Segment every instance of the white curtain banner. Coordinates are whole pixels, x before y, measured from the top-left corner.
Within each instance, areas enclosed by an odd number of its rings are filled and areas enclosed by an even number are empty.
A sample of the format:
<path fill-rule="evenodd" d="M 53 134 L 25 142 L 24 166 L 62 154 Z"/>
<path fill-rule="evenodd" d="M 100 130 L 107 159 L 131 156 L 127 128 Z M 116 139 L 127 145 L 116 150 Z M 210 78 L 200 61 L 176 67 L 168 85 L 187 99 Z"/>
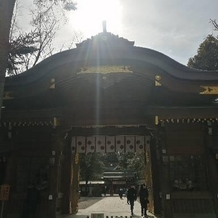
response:
<path fill-rule="evenodd" d="M 116 136 L 116 152 L 124 152 L 125 151 L 124 148 L 124 136 L 122 135 L 118 136 Z"/>
<path fill-rule="evenodd" d="M 136 136 L 135 143 L 136 151 L 137 153 L 141 153 L 145 151 L 145 137 L 143 136 Z"/>
<path fill-rule="evenodd" d="M 78 152 L 79 153 L 90 153 L 97 152 L 102 153 L 123 152 L 136 152 L 141 153 L 146 151 L 146 147 L 150 147 L 151 136 L 147 136 L 137 135 L 139 136 L 131 135 L 121 135 L 113 136 L 99 135 L 97 135 L 92 136 L 73 136 L 71 142 L 71 149 L 72 153 Z"/>
<path fill-rule="evenodd" d="M 77 148 L 77 152 L 80 153 L 85 153 L 86 149 L 86 138 L 83 136 L 77 136 L 76 140 Z"/>
<path fill-rule="evenodd" d="M 86 146 L 86 153 L 90 153 L 95 152 L 95 136 L 89 136 L 91 137 L 87 137 L 86 142 L 87 143 Z"/>
<path fill-rule="evenodd" d="M 106 152 L 108 152 L 106 153 L 115 152 L 115 137 L 113 136 L 106 136 Z"/>
<path fill-rule="evenodd" d="M 126 150 L 124 151 L 129 152 L 135 152 L 135 137 L 133 136 L 126 136 L 125 139 L 125 144 Z"/>
<path fill-rule="evenodd" d="M 106 151 L 105 142 L 105 136 L 96 136 L 96 141 L 95 139 L 96 145 L 96 152 L 103 153 L 107 152 Z"/>

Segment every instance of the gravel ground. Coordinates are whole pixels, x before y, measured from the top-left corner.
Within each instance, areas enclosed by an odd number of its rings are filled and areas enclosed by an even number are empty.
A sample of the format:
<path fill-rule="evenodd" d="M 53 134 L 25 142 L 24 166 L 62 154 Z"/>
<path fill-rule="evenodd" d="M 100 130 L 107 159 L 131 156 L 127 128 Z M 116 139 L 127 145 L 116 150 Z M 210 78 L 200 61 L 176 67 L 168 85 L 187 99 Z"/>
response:
<path fill-rule="evenodd" d="M 78 205 L 79 209 L 86 209 L 86 208 L 91 206 L 97 202 L 103 199 L 103 197 L 81 197 L 79 200 Z"/>
<path fill-rule="evenodd" d="M 130 205 L 127 204 L 127 202 L 126 198 L 125 198 L 121 200 L 118 196 L 115 196 L 111 197 L 102 197 L 96 198 L 98 197 L 92 197 L 84 199 L 81 199 L 81 203 L 78 204 L 82 206 L 83 203 L 86 208 L 84 209 L 80 209 L 80 206 L 78 212 L 75 217 L 71 217 L 74 218 L 92 218 L 92 214 L 104 214 L 104 218 L 111 217 L 117 218 L 124 217 L 130 217 Z M 141 210 L 140 203 L 136 200 L 134 207 L 134 214 L 135 214 L 133 218 L 141 218 Z M 154 218 L 155 216 L 148 212 L 149 218 Z M 87 204 L 91 204 L 90 206 Z"/>

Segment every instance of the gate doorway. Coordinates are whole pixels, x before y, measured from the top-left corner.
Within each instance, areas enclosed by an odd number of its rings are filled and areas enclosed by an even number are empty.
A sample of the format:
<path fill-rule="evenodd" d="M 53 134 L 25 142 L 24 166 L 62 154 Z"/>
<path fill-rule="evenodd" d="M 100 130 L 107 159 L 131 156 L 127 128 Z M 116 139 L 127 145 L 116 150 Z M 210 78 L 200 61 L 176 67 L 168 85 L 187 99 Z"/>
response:
<path fill-rule="evenodd" d="M 72 206 L 77 212 L 78 208 L 77 205 L 79 197 L 79 191 L 80 176 L 79 178 L 80 171 L 79 162 L 81 155 L 92 153 L 98 153 L 103 154 L 116 153 L 120 154 L 133 153 L 139 154 L 143 157 L 143 161 L 145 165 L 144 170 L 144 178 L 134 178 L 134 181 L 128 181 L 124 178 L 127 174 L 127 172 L 109 172 L 110 176 L 106 173 L 103 181 L 104 181 L 108 189 L 108 193 L 111 197 L 121 187 L 127 189 L 129 185 L 134 183 L 136 187 L 143 183 L 145 183 L 149 188 L 149 210 L 154 213 L 160 213 L 161 205 L 159 194 L 160 189 L 158 168 L 156 158 L 156 141 L 154 135 L 154 130 L 148 129 L 146 125 L 140 125 L 136 126 L 113 126 L 107 127 L 103 126 L 99 127 L 74 127 L 68 136 L 74 165 L 72 187 L 72 191 L 77 197 L 77 201 L 72 200 Z"/>

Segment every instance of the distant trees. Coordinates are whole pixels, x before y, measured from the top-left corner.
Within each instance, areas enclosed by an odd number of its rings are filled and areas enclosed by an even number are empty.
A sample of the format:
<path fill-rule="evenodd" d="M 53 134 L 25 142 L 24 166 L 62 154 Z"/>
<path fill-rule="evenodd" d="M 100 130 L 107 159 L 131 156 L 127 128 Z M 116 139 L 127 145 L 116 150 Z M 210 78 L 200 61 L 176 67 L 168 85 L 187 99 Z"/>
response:
<path fill-rule="evenodd" d="M 101 159 L 105 166 L 105 168 L 109 170 L 109 169 L 114 170 L 116 169 L 119 164 L 119 157 L 118 153 L 104 153 L 106 154 L 102 154 Z"/>
<path fill-rule="evenodd" d="M 81 180 L 85 181 L 86 185 L 86 192 L 88 189 L 88 182 L 92 180 L 100 180 L 103 175 L 104 169 L 104 164 L 101 160 L 101 154 L 97 153 L 89 153 L 87 154 L 80 154 L 80 180 Z"/>
<path fill-rule="evenodd" d="M 203 43 L 201 43 L 198 49 L 197 55 L 196 55 L 192 58 L 190 58 L 187 65 L 192 68 L 206 70 L 218 70 L 218 38 L 211 35 L 208 35 L 206 39 L 205 39 Z"/>
<path fill-rule="evenodd" d="M 143 153 L 108 153 L 104 154 L 98 153 L 89 153 L 87 154 L 80 154 L 80 176 L 81 176 L 80 180 L 82 180 L 86 182 L 87 183 L 92 180 L 100 180 L 103 175 L 103 173 L 105 169 L 111 171 L 131 171 L 136 173 L 136 178 L 140 178 L 144 176 L 145 164 L 144 159 L 145 161 L 145 154 Z"/>
<path fill-rule="evenodd" d="M 120 170 L 129 171 L 135 172 L 136 178 L 139 179 L 144 177 L 145 169 L 145 154 L 143 153 L 121 153 L 120 155 L 119 162 Z"/>
<path fill-rule="evenodd" d="M 145 154 L 143 153 L 108 153 L 104 154 L 98 153 L 89 153 L 87 154 L 80 154 L 80 181 L 85 181 L 86 185 L 86 194 L 88 191 L 88 185 L 89 181 L 96 180 L 101 180 L 102 177 L 105 170 L 112 171 L 119 171 L 128 172 L 130 171 L 135 173 L 136 179 L 141 179 L 144 177 L 145 171 Z"/>
<path fill-rule="evenodd" d="M 187 64 L 187 66 L 192 68 L 206 70 L 218 70 L 218 37 L 216 37 L 210 34 L 206 38 L 200 45 L 198 49 L 197 53 L 194 57 L 190 58 Z M 214 26 L 214 30 L 217 31 L 218 31 L 218 25 L 216 21 L 217 20 L 211 20 L 212 25 Z"/>

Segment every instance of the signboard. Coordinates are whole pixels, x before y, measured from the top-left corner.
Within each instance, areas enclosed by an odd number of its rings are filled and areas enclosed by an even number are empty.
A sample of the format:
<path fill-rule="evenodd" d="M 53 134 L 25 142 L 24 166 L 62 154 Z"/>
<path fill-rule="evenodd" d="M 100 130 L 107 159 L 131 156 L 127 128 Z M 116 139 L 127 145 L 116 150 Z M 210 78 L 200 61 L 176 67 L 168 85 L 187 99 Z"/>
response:
<path fill-rule="evenodd" d="M 104 218 L 104 213 L 92 213 L 91 216 L 91 218 Z"/>
<path fill-rule="evenodd" d="M 10 186 L 5 184 L 6 185 L 1 185 L 0 188 L 0 201 L 4 201 L 9 200 L 9 198 Z"/>

